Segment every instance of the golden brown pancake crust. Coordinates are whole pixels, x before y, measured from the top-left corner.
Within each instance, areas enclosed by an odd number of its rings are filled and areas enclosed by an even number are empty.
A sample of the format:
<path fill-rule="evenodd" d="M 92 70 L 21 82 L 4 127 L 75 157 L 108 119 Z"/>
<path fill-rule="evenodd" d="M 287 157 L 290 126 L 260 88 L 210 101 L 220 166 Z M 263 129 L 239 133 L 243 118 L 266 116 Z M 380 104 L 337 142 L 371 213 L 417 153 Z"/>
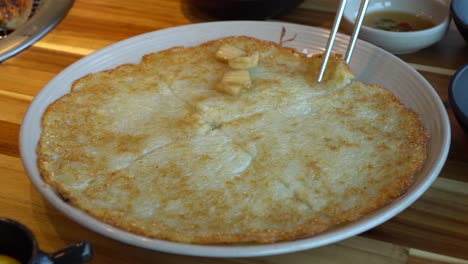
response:
<path fill-rule="evenodd" d="M 103 221 L 128 231 L 150 237 L 189 243 L 267 243 L 304 238 L 353 220 L 388 204 L 405 192 L 426 159 L 427 133 L 416 113 L 406 107 L 385 88 L 352 80 L 353 74 L 339 56 L 332 56 L 323 84 L 315 82 L 321 59 L 320 55 L 311 57 L 273 43 L 248 37 L 230 37 L 208 42 L 196 47 L 178 47 L 145 56 L 140 64 L 123 65 L 114 69 L 88 75 L 75 82 L 71 92 L 49 106 L 43 118 L 43 132 L 38 148 L 38 165 L 44 180 L 72 204 Z M 229 67 L 213 55 L 225 42 L 249 52 L 260 51 L 259 66 L 249 70 L 252 77 L 252 87 L 235 96 L 220 93 L 214 87 Z"/>

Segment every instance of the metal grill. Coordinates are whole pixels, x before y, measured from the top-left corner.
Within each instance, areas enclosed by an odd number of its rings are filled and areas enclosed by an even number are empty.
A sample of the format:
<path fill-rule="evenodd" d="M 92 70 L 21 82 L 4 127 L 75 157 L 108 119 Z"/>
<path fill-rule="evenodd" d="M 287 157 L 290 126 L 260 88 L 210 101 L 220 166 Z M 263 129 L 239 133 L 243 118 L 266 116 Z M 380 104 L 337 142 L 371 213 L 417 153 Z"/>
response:
<path fill-rule="evenodd" d="M 34 0 L 33 2 L 31 14 L 30 13 L 29 19 L 34 15 L 39 7 L 41 0 Z M 0 39 L 5 38 L 5 37 L 13 32 L 12 30 L 8 30 L 1 28 L 0 29 Z"/>

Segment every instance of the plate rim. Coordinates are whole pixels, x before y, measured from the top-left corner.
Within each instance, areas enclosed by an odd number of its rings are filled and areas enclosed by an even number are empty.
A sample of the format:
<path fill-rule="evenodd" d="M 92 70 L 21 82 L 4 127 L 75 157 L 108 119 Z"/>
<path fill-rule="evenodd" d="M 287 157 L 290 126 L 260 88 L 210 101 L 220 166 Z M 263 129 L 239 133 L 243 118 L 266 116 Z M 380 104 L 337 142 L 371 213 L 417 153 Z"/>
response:
<path fill-rule="evenodd" d="M 167 33 L 174 34 L 186 30 L 192 30 L 201 27 L 209 27 L 215 24 L 232 27 L 236 25 L 249 25 L 253 24 L 265 26 L 271 25 L 292 27 L 308 30 L 313 34 L 329 34 L 329 30 L 310 26 L 278 21 L 222 21 L 220 22 L 208 22 L 191 24 L 149 32 L 120 41 L 98 50 L 73 63 L 51 79 L 34 98 L 25 114 L 20 130 L 20 148 L 21 160 L 29 178 L 42 196 L 51 204 L 70 219 L 87 228 L 107 237 L 132 245 L 152 250 L 191 256 L 218 257 L 251 257 L 272 255 L 295 252 L 318 247 L 334 243 L 361 233 L 379 225 L 393 217 L 405 209 L 420 197 L 430 186 L 440 173 L 448 155 L 450 144 L 450 124 L 447 112 L 440 98 L 430 83 L 414 69 L 397 57 L 380 48 L 361 40 L 356 43 L 356 47 L 361 46 L 374 49 L 388 56 L 392 56 L 407 67 L 431 92 L 430 96 L 434 99 L 442 121 L 443 149 L 436 158 L 438 162 L 427 179 L 414 191 L 408 196 L 402 196 L 390 204 L 342 227 L 335 228 L 318 236 L 293 241 L 281 242 L 270 244 L 236 245 L 223 246 L 217 245 L 201 245 L 181 243 L 149 238 L 133 234 L 105 223 L 64 202 L 57 195 L 52 189 L 46 185 L 41 176 L 35 176 L 37 164 L 31 165 L 31 161 L 24 159 L 29 155 L 25 145 L 28 141 L 27 136 L 26 125 L 30 123 L 33 117 L 32 113 L 43 98 L 47 97 L 47 90 L 54 82 L 67 74 L 71 70 L 96 58 L 112 49 L 123 47 L 141 39 L 156 37 Z M 344 41 L 348 39 L 347 35 L 339 33 L 337 37 Z"/>

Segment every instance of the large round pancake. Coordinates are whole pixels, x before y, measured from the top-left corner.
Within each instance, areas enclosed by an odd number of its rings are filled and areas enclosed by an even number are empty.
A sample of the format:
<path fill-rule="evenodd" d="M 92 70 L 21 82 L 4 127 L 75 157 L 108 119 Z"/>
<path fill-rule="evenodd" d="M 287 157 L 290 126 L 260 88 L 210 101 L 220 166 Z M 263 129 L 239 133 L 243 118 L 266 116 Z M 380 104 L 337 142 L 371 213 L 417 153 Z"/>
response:
<path fill-rule="evenodd" d="M 319 55 L 311 57 L 273 43 L 246 37 L 231 37 L 209 42 L 196 47 L 178 47 L 146 56 L 139 65 L 124 65 L 112 70 L 91 74 L 75 82 L 71 92 L 50 105 L 43 117 L 43 133 L 38 147 L 39 167 L 45 180 L 73 204 L 99 219 L 129 231 L 151 237 L 191 243 L 221 243 L 270 242 L 296 239 L 312 235 L 344 222 L 352 221 L 375 209 L 386 205 L 406 190 L 425 159 L 427 134 L 416 114 L 402 105 L 396 97 L 384 88 L 351 80 L 352 72 L 338 56 L 333 56 L 322 84 L 315 82 L 321 59 Z M 229 67 L 213 55 L 226 42 L 249 52 L 260 51 L 259 65 L 251 70 L 252 87 L 235 96 L 218 92 L 214 87 Z"/>

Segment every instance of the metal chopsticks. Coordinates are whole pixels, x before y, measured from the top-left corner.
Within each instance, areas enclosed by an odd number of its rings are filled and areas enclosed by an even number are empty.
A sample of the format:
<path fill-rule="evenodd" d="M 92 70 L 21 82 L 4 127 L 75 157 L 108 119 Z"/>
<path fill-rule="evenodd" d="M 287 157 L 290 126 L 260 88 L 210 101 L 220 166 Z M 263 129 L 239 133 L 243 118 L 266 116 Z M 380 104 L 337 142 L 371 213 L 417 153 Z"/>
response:
<path fill-rule="evenodd" d="M 331 53 L 336 36 L 341 21 L 347 1 L 348 0 L 341 0 L 341 2 L 337 12 L 332 30 L 331 30 L 327 44 L 326 50 L 323 57 L 322 63 L 317 81 L 321 82 Z M 361 0 L 361 3 L 357 18 L 356 19 L 355 24 L 347 49 L 345 57 L 345 63 L 349 64 L 357 39 L 369 1 L 370 0 Z"/>

